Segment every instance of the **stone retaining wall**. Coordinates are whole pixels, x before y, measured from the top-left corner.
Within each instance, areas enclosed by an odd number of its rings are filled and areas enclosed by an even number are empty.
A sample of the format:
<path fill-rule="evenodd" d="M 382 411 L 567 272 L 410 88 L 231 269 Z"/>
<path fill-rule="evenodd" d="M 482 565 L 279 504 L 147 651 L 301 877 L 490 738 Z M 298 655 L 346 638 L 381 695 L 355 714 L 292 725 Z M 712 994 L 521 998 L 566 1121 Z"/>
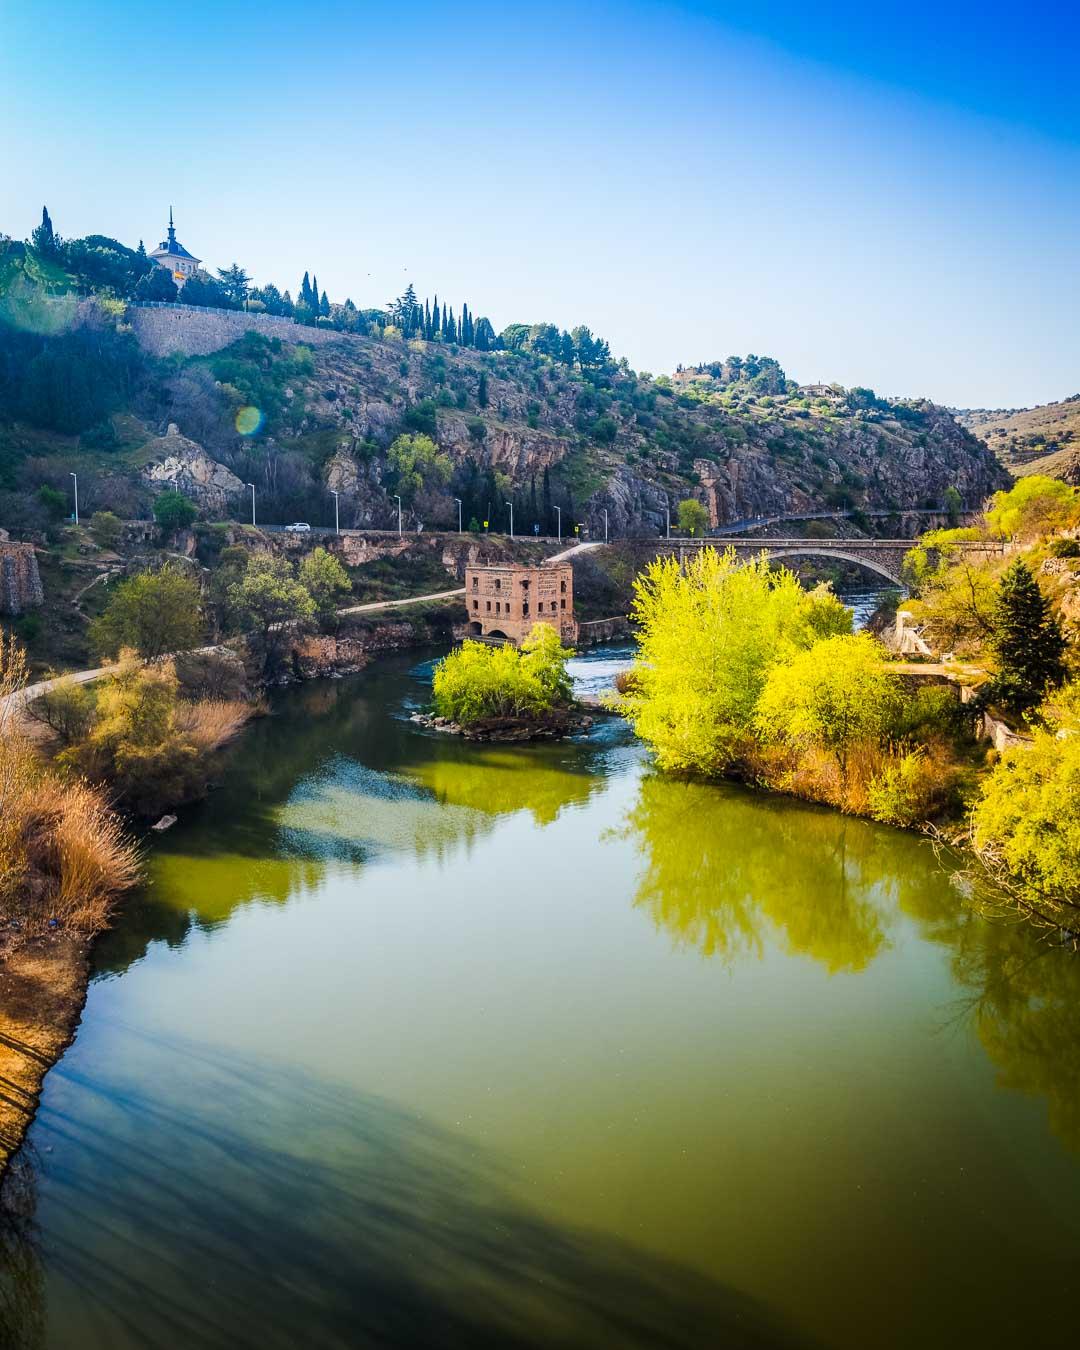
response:
<path fill-rule="evenodd" d="M 307 345 L 322 345 L 335 341 L 349 340 L 348 336 L 333 330 L 313 328 L 298 324 L 287 318 L 263 314 L 182 307 L 147 308 L 132 306 L 126 314 L 141 347 L 152 355 L 161 357 L 177 353 L 187 356 L 206 355 L 224 348 L 251 331 L 288 342 Z"/>
<path fill-rule="evenodd" d="M 44 597 L 35 551 L 32 545 L 24 543 L 0 542 L 0 613 L 17 616 L 29 608 L 42 605 Z"/>

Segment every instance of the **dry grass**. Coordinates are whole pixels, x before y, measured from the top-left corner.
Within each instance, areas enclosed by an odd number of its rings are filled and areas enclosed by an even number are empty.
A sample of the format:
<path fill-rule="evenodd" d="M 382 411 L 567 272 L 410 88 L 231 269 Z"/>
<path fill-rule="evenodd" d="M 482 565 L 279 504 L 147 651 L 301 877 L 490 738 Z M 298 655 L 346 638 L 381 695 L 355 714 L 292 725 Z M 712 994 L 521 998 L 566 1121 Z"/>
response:
<path fill-rule="evenodd" d="M 64 781 L 42 763 L 17 726 L 6 699 L 25 683 L 25 662 L 14 641 L 0 636 L 0 918 L 23 938 L 45 930 L 52 919 L 64 927 L 91 934 L 105 926 L 116 895 L 134 884 L 139 876 L 138 853 L 102 792 L 81 780 Z"/>
<path fill-rule="evenodd" d="M 234 700 L 203 699 L 195 702 L 178 702 L 175 720 L 176 728 L 196 749 L 200 755 L 210 753 L 222 747 L 235 738 L 248 720 L 258 709 L 250 703 Z"/>

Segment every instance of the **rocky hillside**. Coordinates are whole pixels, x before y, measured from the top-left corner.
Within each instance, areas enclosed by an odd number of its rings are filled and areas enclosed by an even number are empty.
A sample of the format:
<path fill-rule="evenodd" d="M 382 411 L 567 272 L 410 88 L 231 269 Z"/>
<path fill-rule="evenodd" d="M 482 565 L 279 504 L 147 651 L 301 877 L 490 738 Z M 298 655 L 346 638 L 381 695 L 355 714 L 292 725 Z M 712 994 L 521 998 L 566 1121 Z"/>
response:
<path fill-rule="evenodd" d="M 1037 473 L 1059 478 L 1080 486 L 1080 393 L 1063 400 L 1029 409 L 960 410 L 956 415 L 959 422 L 982 440 L 1011 472 L 1018 475 Z"/>
<path fill-rule="evenodd" d="M 110 509 L 123 516 L 147 514 L 154 492 L 173 485 L 198 499 L 208 515 L 244 515 L 250 504 L 238 485 L 255 484 L 260 520 L 333 523 L 332 491 L 339 493 L 342 525 L 389 527 L 396 523 L 398 495 L 411 528 L 456 523 L 459 498 L 464 521 L 506 530 L 512 501 L 517 532 L 555 533 L 560 513 L 564 535 L 579 523 L 615 534 L 655 533 L 664 527 L 665 511 L 691 495 L 706 503 L 713 525 L 757 515 L 835 509 L 903 510 L 936 506 L 953 486 L 966 506 L 976 506 L 1007 478 L 987 448 L 946 411 L 923 400 L 883 401 L 870 390 L 796 386 L 773 361 L 751 357 L 653 379 L 608 360 L 583 369 L 528 348 L 485 352 L 439 341 L 403 340 L 392 327 L 377 335 L 318 333 L 318 344 L 305 344 L 303 327 L 285 328 L 287 339 L 254 333 L 206 355 L 161 357 L 141 348 L 121 308 L 82 304 L 75 320 L 48 335 L 0 324 L 0 522 L 32 523 L 41 484 L 66 493 L 72 468 L 81 473 L 83 511 Z M 187 310 L 184 325 L 210 325 L 213 315 Z"/>

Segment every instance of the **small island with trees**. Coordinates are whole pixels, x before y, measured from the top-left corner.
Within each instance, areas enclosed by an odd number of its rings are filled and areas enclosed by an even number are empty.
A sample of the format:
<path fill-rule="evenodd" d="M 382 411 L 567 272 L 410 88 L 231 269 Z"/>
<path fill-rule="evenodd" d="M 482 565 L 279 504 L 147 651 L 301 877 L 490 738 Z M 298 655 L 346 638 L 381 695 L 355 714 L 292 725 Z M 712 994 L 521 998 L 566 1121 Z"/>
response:
<path fill-rule="evenodd" d="M 560 738 L 591 725 L 592 718 L 575 699 L 565 663 L 574 653 L 562 644 L 559 634 L 549 625 L 537 623 L 518 648 L 508 643 L 496 645 L 468 640 L 440 661 L 434 670 L 432 712 L 415 714 L 413 720 L 437 730 L 477 740 L 518 741 Z"/>

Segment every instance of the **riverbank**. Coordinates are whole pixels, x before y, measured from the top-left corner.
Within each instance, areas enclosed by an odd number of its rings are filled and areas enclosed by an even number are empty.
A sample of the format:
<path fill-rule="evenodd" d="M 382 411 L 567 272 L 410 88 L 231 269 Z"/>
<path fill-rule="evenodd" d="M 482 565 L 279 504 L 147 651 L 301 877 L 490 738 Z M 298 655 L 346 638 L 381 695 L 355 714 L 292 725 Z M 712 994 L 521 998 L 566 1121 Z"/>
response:
<path fill-rule="evenodd" d="M 559 740 L 591 728 L 594 717 L 582 707 L 558 708 L 537 717 L 496 717 L 484 718 L 469 724 L 462 724 L 445 717 L 424 713 L 414 713 L 410 720 L 417 724 L 444 734 L 459 736 L 467 740 L 501 743 L 521 743 L 543 740 Z"/>
<path fill-rule="evenodd" d="M 58 933 L 36 938 L 7 953 L 0 946 L 0 1187 L 12 1156 L 20 1146 L 36 1112 L 45 1075 L 73 1041 L 87 994 L 91 939 L 75 933 Z"/>

